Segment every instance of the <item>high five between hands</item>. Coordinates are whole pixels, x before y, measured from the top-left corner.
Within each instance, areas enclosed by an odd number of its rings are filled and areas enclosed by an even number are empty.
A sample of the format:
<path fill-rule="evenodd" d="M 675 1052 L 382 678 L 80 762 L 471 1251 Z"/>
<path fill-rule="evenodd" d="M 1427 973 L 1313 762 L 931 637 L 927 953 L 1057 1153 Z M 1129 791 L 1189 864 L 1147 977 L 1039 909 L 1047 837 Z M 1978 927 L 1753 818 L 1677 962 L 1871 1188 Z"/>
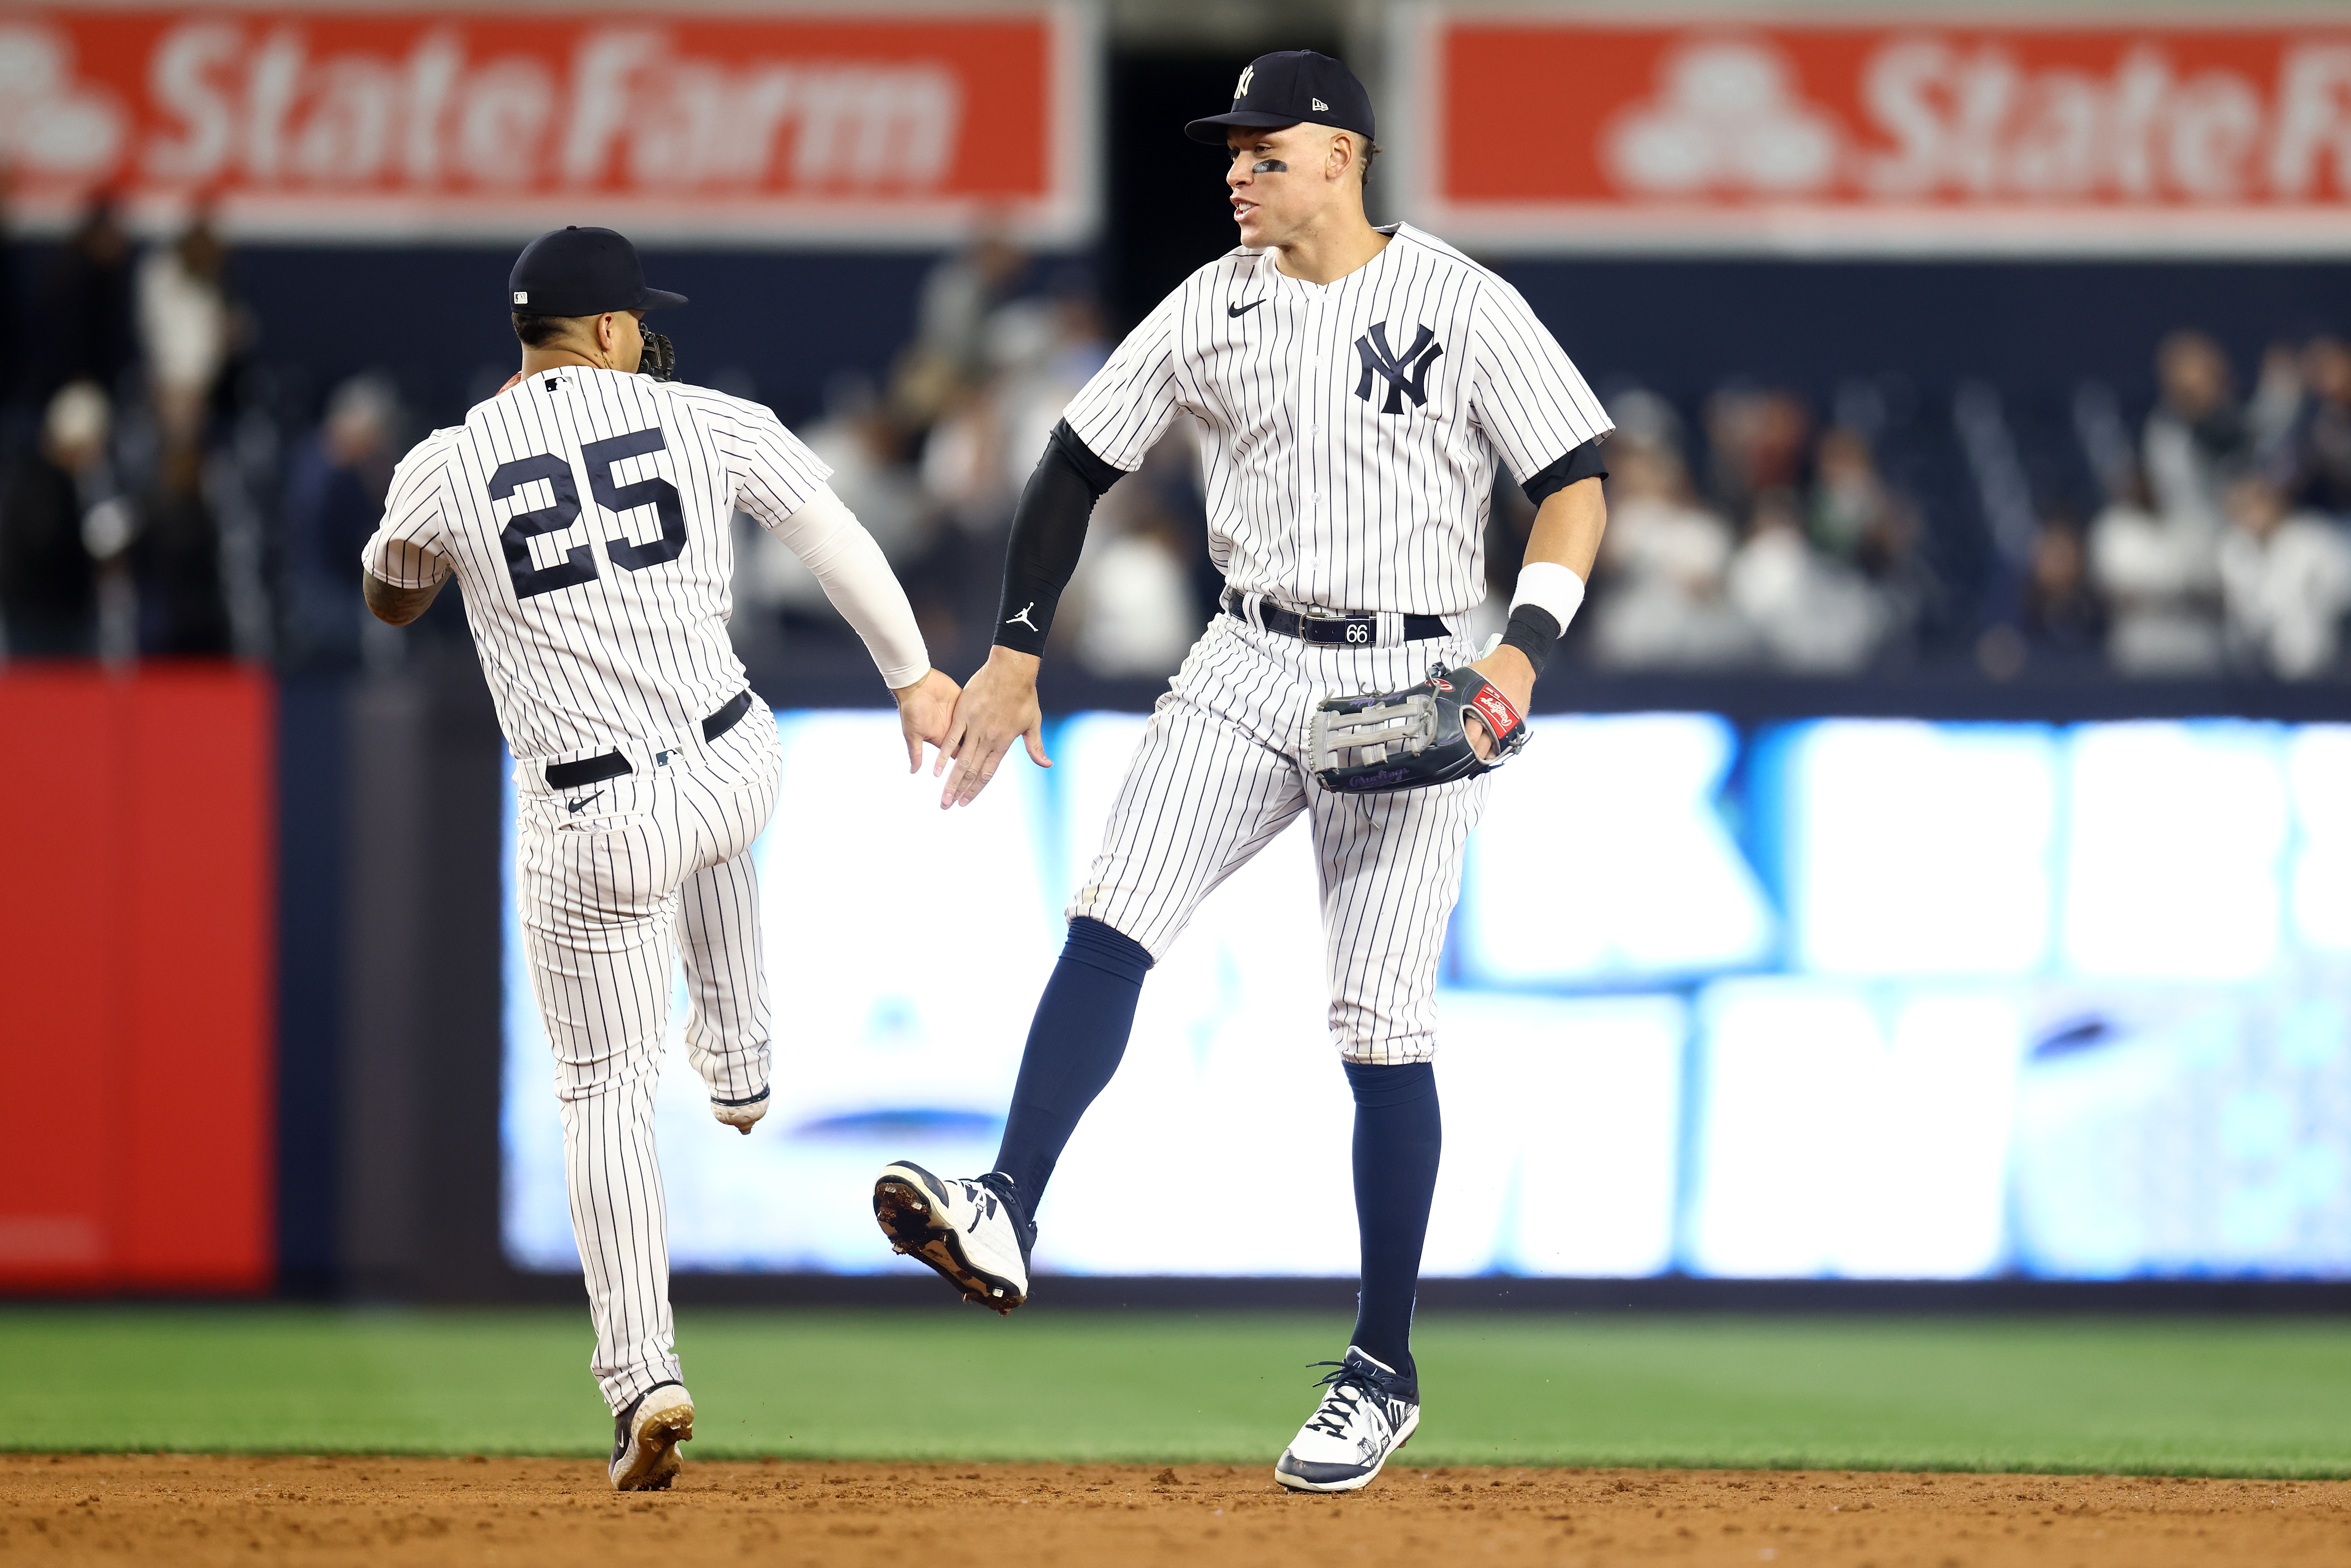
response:
<path fill-rule="evenodd" d="M 939 747 L 943 763 L 961 689 L 955 681 L 935 668 L 931 668 L 914 685 L 893 690 L 909 757 L 910 773 L 920 773 L 925 743 Z"/>
<path fill-rule="evenodd" d="M 1041 745 L 1042 716 L 1035 683 L 1041 660 L 1036 655 L 998 645 L 991 647 L 987 660 L 956 697 L 938 737 L 925 737 L 940 748 L 933 769 L 935 778 L 953 761 L 940 800 L 941 810 L 972 802 L 991 779 L 1016 737 L 1024 741 L 1032 762 L 1044 768 L 1053 766 Z M 954 685 L 939 676 L 952 693 Z"/>

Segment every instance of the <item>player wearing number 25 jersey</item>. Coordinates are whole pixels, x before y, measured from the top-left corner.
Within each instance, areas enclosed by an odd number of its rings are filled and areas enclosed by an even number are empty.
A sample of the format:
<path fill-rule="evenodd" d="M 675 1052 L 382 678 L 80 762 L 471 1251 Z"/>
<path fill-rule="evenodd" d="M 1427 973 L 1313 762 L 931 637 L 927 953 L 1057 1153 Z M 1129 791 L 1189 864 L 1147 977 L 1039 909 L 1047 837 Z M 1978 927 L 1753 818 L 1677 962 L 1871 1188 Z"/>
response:
<path fill-rule="evenodd" d="M 664 1200 L 652 1119 L 675 953 L 683 956 L 689 1002 L 684 1042 L 720 1122 L 747 1133 L 768 1104 L 769 1022 L 750 847 L 775 810 L 781 761 L 776 729 L 726 638 L 736 511 L 774 530 L 802 558 L 864 641 L 898 699 L 913 765 L 943 732 L 957 688 L 932 668 L 905 598 L 874 543 L 825 484 L 829 471 L 761 405 L 660 378 L 674 362 L 667 340 L 641 328 L 643 310 L 685 301 L 645 287 L 634 248 L 611 231 L 573 228 L 541 236 L 518 259 L 508 289 L 525 367 L 504 391 L 421 443 L 401 464 L 362 564 L 369 604 L 382 619 L 404 624 L 454 576 L 516 765 L 519 807 L 517 891 L 531 979 L 556 1062 L 572 1216 L 597 1333 L 592 1366 L 617 1421 L 610 1479 L 622 1490 L 667 1487 L 695 1417 L 673 1343 Z"/>

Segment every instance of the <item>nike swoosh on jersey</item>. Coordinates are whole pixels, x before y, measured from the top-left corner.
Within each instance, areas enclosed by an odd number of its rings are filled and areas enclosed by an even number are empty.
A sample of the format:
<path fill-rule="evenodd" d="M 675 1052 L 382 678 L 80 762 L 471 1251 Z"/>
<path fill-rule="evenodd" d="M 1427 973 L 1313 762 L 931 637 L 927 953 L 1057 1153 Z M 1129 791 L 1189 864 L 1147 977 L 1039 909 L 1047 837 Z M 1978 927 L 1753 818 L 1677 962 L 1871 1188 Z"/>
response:
<path fill-rule="evenodd" d="M 1228 305 L 1228 318 L 1238 318 L 1266 302 L 1263 297 L 1246 305 Z"/>

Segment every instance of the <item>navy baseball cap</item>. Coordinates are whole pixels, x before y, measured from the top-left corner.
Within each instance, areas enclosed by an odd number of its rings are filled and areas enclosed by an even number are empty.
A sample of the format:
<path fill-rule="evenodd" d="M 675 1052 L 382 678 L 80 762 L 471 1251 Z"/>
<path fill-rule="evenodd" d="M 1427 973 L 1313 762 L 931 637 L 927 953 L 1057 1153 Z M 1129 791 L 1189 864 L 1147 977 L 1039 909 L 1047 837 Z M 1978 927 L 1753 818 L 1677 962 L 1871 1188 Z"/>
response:
<path fill-rule="evenodd" d="M 637 251 L 624 236 L 608 228 L 572 226 L 543 235 L 524 248 L 510 273 L 509 292 L 511 308 L 550 317 L 580 317 L 627 310 L 645 310 L 685 305 L 685 296 L 647 287 Z"/>
<path fill-rule="evenodd" d="M 1311 50 L 1290 50 L 1259 56 L 1239 76 L 1229 111 L 1188 122 L 1186 135 L 1197 141 L 1225 146 L 1228 127 L 1273 128 L 1309 122 L 1356 132 L 1368 141 L 1374 139 L 1374 119 L 1368 91 L 1341 61 Z"/>

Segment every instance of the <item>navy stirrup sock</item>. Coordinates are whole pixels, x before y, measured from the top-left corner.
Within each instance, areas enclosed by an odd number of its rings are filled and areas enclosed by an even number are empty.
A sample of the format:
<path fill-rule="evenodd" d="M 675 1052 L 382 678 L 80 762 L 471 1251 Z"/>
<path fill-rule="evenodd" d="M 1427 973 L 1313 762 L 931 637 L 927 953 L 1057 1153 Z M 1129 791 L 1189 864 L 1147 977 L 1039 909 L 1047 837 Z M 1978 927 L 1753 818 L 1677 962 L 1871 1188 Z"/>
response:
<path fill-rule="evenodd" d="M 1033 1221 L 1039 1199 L 1081 1117 L 1114 1075 L 1128 1040 L 1143 981 L 1154 960 L 1141 945 L 1100 921 L 1082 916 L 1071 920 L 1066 946 L 1034 1014 L 995 1167 L 1013 1178 L 1019 1203 Z"/>
<path fill-rule="evenodd" d="M 1353 1166 L 1361 1249 L 1362 1284 L 1352 1343 L 1409 1379 L 1416 1375 L 1408 1343 L 1416 1288 L 1441 1149 L 1441 1117 L 1432 1063 L 1377 1065 L 1343 1062 L 1355 1102 Z"/>

